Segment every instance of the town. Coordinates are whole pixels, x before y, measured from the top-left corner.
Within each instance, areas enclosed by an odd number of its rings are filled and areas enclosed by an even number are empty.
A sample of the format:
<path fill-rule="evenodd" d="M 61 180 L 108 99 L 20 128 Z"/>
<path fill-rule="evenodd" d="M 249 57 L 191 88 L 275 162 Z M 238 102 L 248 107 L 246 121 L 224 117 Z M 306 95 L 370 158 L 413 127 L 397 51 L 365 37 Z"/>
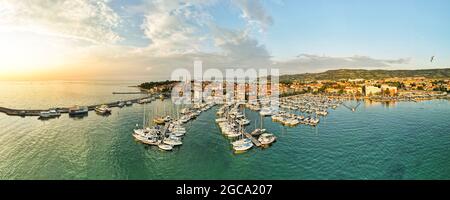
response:
<path fill-rule="evenodd" d="M 450 80 L 446 79 L 430 79 L 423 77 L 407 77 L 403 78 L 389 78 L 377 80 L 371 79 L 342 79 L 334 81 L 330 80 L 298 81 L 300 80 L 290 81 L 281 81 L 279 85 L 280 94 L 283 96 L 288 96 L 307 93 L 328 95 L 329 96 L 362 98 L 377 101 L 408 100 L 423 100 L 435 98 L 448 98 L 447 93 L 450 89 Z"/>

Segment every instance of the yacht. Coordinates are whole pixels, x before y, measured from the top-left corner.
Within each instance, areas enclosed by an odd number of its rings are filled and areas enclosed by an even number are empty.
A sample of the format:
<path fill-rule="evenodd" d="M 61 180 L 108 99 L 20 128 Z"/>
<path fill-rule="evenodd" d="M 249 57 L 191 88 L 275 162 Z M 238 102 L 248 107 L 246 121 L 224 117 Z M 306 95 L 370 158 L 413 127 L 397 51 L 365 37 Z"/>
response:
<path fill-rule="evenodd" d="M 187 123 L 190 119 L 189 116 L 185 115 L 184 115 L 178 120 L 183 123 Z"/>
<path fill-rule="evenodd" d="M 97 106 L 95 109 L 96 113 L 104 115 L 108 114 L 112 114 L 111 113 L 112 110 L 106 105 L 100 105 L 102 106 Z"/>
<path fill-rule="evenodd" d="M 225 118 L 219 118 L 215 120 L 217 122 L 215 123 L 227 122 L 227 119 Z"/>
<path fill-rule="evenodd" d="M 162 150 L 169 151 L 173 150 L 173 146 L 167 144 L 161 143 L 158 145 L 158 148 Z"/>
<path fill-rule="evenodd" d="M 233 146 L 233 150 L 234 149 L 236 153 L 244 152 L 248 150 L 253 147 L 253 143 L 244 143 L 241 145 L 237 146 Z"/>
<path fill-rule="evenodd" d="M 237 123 L 241 125 L 249 125 L 250 124 L 250 120 L 246 119 L 239 119 L 241 120 L 237 120 Z"/>
<path fill-rule="evenodd" d="M 88 114 L 89 110 L 88 107 L 82 106 L 83 107 L 78 106 L 74 106 L 74 107 L 69 108 L 69 116 L 80 116 Z"/>
<path fill-rule="evenodd" d="M 240 139 L 233 142 L 232 143 L 233 146 L 240 146 L 246 143 L 252 143 L 251 139 L 247 138 L 242 138 L 244 139 Z"/>
<path fill-rule="evenodd" d="M 242 135 L 240 134 L 242 133 L 240 133 L 236 131 L 232 131 L 227 134 L 225 135 L 229 138 L 236 138 Z"/>
<path fill-rule="evenodd" d="M 54 110 L 50 110 L 48 111 L 44 111 L 40 112 L 39 116 L 41 116 L 38 118 L 43 119 L 47 119 L 51 118 L 60 117 L 61 115 L 58 111 Z"/>
<path fill-rule="evenodd" d="M 159 140 L 157 135 L 147 134 L 138 134 L 134 133 L 133 136 L 135 139 L 142 143 L 150 145 L 156 145 L 160 143 L 161 141 Z"/>
<path fill-rule="evenodd" d="M 260 115 L 263 116 L 269 116 L 273 115 L 273 113 L 271 109 L 267 107 L 266 107 L 262 109 L 261 108 Z"/>
<path fill-rule="evenodd" d="M 125 105 L 125 103 L 123 102 L 118 102 L 117 106 L 120 108 L 124 107 Z"/>
<path fill-rule="evenodd" d="M 173 146 L 177 146 L 182 145 L 182 143 L 179 139 L 175 139 L 172 137 L 167 137 L 169 138 L 165 138 L 163 141 L 163 143 L 169 145 Z"/>

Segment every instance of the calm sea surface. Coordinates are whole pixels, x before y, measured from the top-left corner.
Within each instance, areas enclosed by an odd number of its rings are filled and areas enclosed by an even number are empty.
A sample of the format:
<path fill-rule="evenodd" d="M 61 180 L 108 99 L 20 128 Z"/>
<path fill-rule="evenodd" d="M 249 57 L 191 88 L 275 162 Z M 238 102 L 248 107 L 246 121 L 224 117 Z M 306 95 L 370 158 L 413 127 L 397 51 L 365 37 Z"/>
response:
<path fill-rule="evenodd" d="M 217 106 L 204 113 L 196 120 L 187 125 L 188 132 L 184 138 L 183 145 L 172 152 L 165 152 L 137 143 L 130 134 L 137 123 L 141 124 L 143 116 L 143 105 L 136 105 L 120 109 L 115 107 L 111 116 L 103 117 L 91 112 L 84 119 L 73 119 L 65 115 L 57 119 L 41 121 L 34 117 L 23 118 L 6 116 L 0 112 L 0 179 L 450 179 L 450 102 L 445 100 L 434 100 L 421 102 L 404 102 L 393 104 L 362 104 L 355 113 L 342 106 L 333 111 L 315 128 L 304 126 L 285 128 L 268 118 L 264 118 L 264 127 L 278 136 L 278 140 L 272 147 L 263 150 L 255 148 L 246 153 L 237 155 L 233 154 L 228 140 L 223 137 L 214 122 Z M 133 91 L 137 89 L 129 87 L 137 82 L 71 82 L 55 81 L 53 82 L 0 82 L 0 106 L 16 108 L 46 108 L 78 104 L 85 105 L 135 98 L 139 95 L 112 95 L 112 91 Z M 157 100 L 146 107 L 148 116 L 165 113 L 174 115 L 177 108 L 168 100 L 163 101 Z M 255 128 L 255 123 L 259 126 L 259 116 L 256 112 L 246 111 L 247 116 L 253 121 L 248 129 Z"/>

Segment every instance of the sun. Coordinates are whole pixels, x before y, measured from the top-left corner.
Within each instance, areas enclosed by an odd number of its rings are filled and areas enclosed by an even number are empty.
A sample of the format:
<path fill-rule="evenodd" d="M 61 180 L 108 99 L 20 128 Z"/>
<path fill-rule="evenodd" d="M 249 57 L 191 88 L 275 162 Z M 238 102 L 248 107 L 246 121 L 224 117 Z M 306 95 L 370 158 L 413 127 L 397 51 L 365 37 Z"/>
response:
<path fill-rule="evenodd" d="M 23 73 L 31 73 L 42 70 L 47 70 L 55 66 L 64 64 L 64 61 L 67 54 L 67 44 L 62 40 L 56 38 L 27 31 L 10 30 L 6 27 L 2 27 L 0 30 L 0 72 L 2 76 L 15 75 Z"/>

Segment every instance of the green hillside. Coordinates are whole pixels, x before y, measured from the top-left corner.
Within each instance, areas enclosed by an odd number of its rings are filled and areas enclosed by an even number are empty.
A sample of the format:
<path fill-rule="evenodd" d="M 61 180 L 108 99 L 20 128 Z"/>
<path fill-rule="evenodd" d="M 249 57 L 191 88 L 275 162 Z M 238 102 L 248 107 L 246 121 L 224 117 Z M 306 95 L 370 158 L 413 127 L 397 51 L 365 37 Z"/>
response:
<path fill-rule="evenodd" d="M 325 72 L 319 73 L 309 73 L 290 75 L 282 75 L 279 80 L 282 82 L 289 82 L 295 80 L 328 80 L 351 79 L 361 78 L 364 79 L 380 79 L 398 77 L 415 77 L 438 78 L 450 78 L 450 68 L 443 69 L 434 69 L 412 70 L 374 70 L 352 69 L 348 69 L 330 70 Z"/>

